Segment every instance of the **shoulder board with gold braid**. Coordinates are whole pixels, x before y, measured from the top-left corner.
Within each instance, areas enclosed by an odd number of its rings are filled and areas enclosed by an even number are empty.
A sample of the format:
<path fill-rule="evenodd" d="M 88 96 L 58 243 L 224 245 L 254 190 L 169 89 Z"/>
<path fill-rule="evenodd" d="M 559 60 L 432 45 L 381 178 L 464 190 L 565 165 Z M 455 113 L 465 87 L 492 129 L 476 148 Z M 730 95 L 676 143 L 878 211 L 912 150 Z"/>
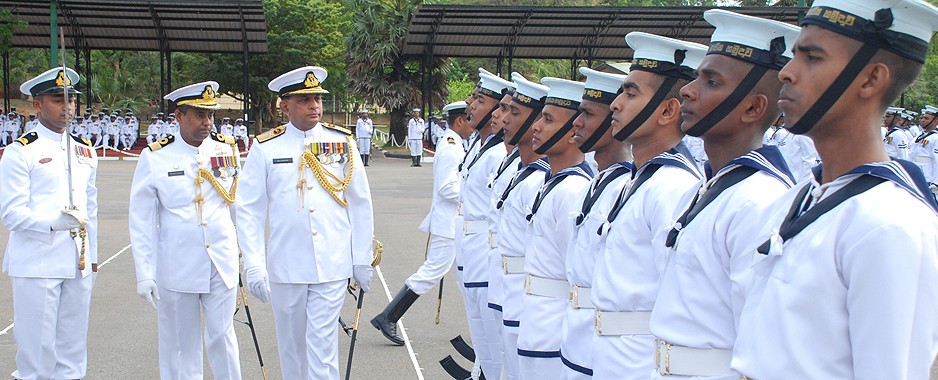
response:
<path fill-rule="evenodd" d="M 81 137 L 74 134 L 69 134 L 74 141 L 88 146 L 92 146 L 92 144 L 90 140 Z"/>
<path fill-rule="evenodd" d="M 211 135 L 212 139 L 218 142 L 224 143 L 226 144 L 233 145 L 237 142 L 233 136 L 225 135 L 220 133 L 216 133 L 212 132 Z"/>
<path fill-rule="evenodd" d="M 15 140 L 17 142 L 25 146 L 37 140 L 38 138 L 38 133 L 34 131 L 26 134 Z"/>
<path fill-rule="evenodd" d="M 284 134 L 286 127 L 282 125 L 256 136 L 259 143 L 262 143 Z"/>
<path fill-rule="evenodd" d="M 163 138 L 156 142 L 148 144 L 148 148 L 152 151 L 156 151 L 174 142 L 176 136 L 172 135 L 168 135 L 168 136 Z"/>
<path fill-rule="evenodd" d="M 326 128 L 338 131 L 344 134 L 348 135 L 352 135 L 352 132 L 348 129 L 338 126 L 334 124 L 322 122 L 321 124 Z"/>

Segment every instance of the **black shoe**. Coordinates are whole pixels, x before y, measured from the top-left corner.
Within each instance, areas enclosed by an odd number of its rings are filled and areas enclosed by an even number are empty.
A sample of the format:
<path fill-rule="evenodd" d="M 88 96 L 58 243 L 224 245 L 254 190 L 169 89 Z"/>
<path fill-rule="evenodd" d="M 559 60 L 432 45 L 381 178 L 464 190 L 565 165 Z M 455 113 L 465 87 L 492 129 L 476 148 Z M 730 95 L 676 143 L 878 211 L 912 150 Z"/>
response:
<path fill-rule="evenodd" d="M 371 324 L 377 329 L 381 331 L 383 335 L 393 343 L 397 345 L 404 345 L 404 339 L 398 335 L 397 327 L 397 323 L 404 313 L 409 309 L 419 296 L 406 286 L 404 286 L 382 312 L 371 320 Z"/>
<path fill-rule="evenodd" d="M 369 163 L 370 155 L 363 155 L 363 162 L 365 167 L 369 166 Z"/>

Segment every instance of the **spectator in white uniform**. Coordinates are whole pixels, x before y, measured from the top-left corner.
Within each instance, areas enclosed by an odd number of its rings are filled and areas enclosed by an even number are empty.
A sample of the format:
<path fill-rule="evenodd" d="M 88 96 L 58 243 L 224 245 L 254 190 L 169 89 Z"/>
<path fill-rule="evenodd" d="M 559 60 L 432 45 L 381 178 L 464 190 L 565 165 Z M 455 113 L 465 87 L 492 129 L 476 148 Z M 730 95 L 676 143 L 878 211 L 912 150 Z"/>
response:
<path fill-rule="evenodd" d="M 373 120 L 369 116 L 368 110 L 364 109 L 360 111 L 359 118 L 356 122 L 356 135 L 361 156 L 364 166 L 369 166 L 369 162 L 371 153 L 371 141 L 374 130 Z"/>
<path fill-rule="evenodd" d="M 408 147 L 412 161 L 412 167 L 420 167 L 423 148 L 423 135 L 426 128 L 424 120 L 420 116 L 422 110 L 416 107 L 413 111 L 413 115 L 412 118 L 408 120 L 407 131 Z"/>

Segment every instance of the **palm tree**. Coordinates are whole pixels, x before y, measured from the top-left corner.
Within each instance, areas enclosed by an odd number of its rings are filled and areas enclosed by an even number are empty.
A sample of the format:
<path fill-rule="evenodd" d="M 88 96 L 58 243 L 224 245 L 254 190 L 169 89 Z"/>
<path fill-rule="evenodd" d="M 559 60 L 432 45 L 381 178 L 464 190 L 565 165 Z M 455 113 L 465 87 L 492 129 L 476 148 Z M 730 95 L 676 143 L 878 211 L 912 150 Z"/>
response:
<path fill-rule="evenodd" d="M 423 104 L 422 90 L 421 63 L 417 60 L 402 56 L 401 52 L 407 32 L 409 19 L 421 0 L 350 0 L 347 5 L 354 15 L 350 29 L 346 36 L 349 86 L 350 92 L 361 96 L 366 102 L 375 104 L 390 110 L 390 133 L 400 140 L 405 137 L 406 120 L 411 107 Z M 432 70 L 432 103 L 442 106 L 446 98 L 445 63 L 443 59 L 436 58 L 431 61 Z"/>

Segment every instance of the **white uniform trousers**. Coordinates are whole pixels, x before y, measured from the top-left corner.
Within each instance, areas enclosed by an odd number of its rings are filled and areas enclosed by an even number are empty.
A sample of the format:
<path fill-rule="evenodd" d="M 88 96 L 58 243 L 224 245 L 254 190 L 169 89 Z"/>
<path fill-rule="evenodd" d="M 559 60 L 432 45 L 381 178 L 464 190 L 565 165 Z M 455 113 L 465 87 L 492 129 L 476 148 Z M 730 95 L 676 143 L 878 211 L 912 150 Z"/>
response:
<path fill-rule="evenodd" d="M 246 133 L 245 135 L 239 136 L 237 139 L 241 141 L 243 143 L 245 151 L 246 149 L 247 151 L 250 147 L 250 139 Z"/>
<path fill-rule="evenodd" d="M 110 147 L 117 149 L 118 143 L 118 135 L 114 134 L 105 134 L 103 138 L 103 146 Z"/>
<path fill-rule="evenodd" d="M 270 299 L 274 314 L 282 378 L 292 380 L 339 380 L 338 333 L 337 322 L 345 297 L 347 279 L 317 284 L 302 284 L 270 283 Z"/>
<path fill-rule="evenodd" d="M 501 251 L 497 247 L 488 251 L 488 274 L 489 286 L 487 289 L 487 298 L 482 303 L 483 310 L 488 307 L 488 313 L 492 318 L 483 320 L 484 326 L 486 330 L 486 334 L 488 349 L 492 356 L 493 366 L 499 373 L 489 374 L 490 378 L 497 378 L 503 370 L 505 359 L 505 353 L 504 344 L 502 336 L 503 332 L 503 318 L 502 295 L 503 291 L 502 282 Z"/>
<path fill-rule="evenodd" d="M 123 147 L 121 147 L 125 150 L 130 149 L 133 145 L 134 141 L 133 137 L 135 137 L 131 134 L 122 134 L 121 137 Z"/>
<path fill-rule="evenodd" d="M 238 343 L 233 325 L 233 317 L 236 307 L 237 287 L 228 288 L 213 266 L 209 293 L 186 293 L 173 291 L 161 286 L 159 288 L 161 298 L 158 304 L 158 324 L 160 375 L 161 380 L 203 379 L 203 362 L 202 319 L 199 312 L 204 313 L 204 342 L 210 367 L 215 379 L 241 380 Z"/>
<path fill-rule="evenodd" d="M 423 149 L 422 139 L 408 139 L 408 147 L 410 151 L 410 156 L 421 156 Z"/>
<path fill-rule="evenodd" d="M 519 357 L 522 380 L 536 380 L 559 379 L 563 366 L 559 355 L 560 347 L 560 332 L 562 328 L 564 314 L 569 301 L 564 299 L 560 299 L 524 294 L 523 299 L 524 309 L 522 314 L 518 340 Z"/>
<path fill-rule="evenodd" d="M 431 235 L 426 260 L 417 271 L 413 274 L 405 281 L 405 285 L 415 293 L 421 295 L 427 293 L 451 268 L 455 258 L 455 248 L 454 239 L 432 234 Z"/>
<path fill-rule="evenodd" d="M 515 380 L 520 379 L 520 358 L 518 354 L 518 339 L 520 320 L 523 309 L 523 296 L 524 274 L 505 274 L 502 271 L 502 305 L 503 309 L 502 316 L 503 320 L 502 337 L 502 347 L 504 354 L 503 366 L 509 380 Z"/>
<path fill-rule="evenodd" d="M 371 153 L 371 139 L 369 138 L 358 138 L 358 146 L 360 154 L 365 155 L 370 155 Z"/>
<path fill-rule="evenodd" d="M 98 134 L 96 135 L 90 135 L 89 141 L 90 140 L 91 140 L 93 144 L 92 146 L 96 148 L 103 146 L 101 145 L 104 140 L 103 134 Z"/>
<path fill-rule="evenodd" d="M 594 335 L 592 353 L 592 358 L 594 378 L 599 379 L 609 378 L 624 379 L 639 379 L 646 380 L 656 372 L 655 359 L 655 337 L 650 334 L 635 335 L 607 336 Z"/>
<path fill-rule="evenodd" d="M 86 377 L 87 365 L 87 336 L 90 304 L 95 274 L 84 277 L 76 270 L 76 278 L 68 279 L 11 277 L 13 294 L 14 320 L 13 330 L 18 349 L 15 358 L 16 370 L 12 373 L 12 377 L 25 380 L 42 379 L 78 379 Z"/>
<path fill-rule="evenodd" d="M 570 305 L 566 312 L 563 323 L 561 347 L 561 360 L 564 365 L 563 372 L 561 379 L 568 380 L 587 380 L 592 378 L 592 349 L 593 337 L 597 334 L 594 327 L 595 319 L 595 310 L 591 308 L 574 308 Z"/>
<path fill-rule="evenodd" d="M 148 144 L 152 143 L 160 139 L 161 138 L 157 135 L 155 135 L 149 134 L 151 135 L 147 135 L 146 140 Z"/>

